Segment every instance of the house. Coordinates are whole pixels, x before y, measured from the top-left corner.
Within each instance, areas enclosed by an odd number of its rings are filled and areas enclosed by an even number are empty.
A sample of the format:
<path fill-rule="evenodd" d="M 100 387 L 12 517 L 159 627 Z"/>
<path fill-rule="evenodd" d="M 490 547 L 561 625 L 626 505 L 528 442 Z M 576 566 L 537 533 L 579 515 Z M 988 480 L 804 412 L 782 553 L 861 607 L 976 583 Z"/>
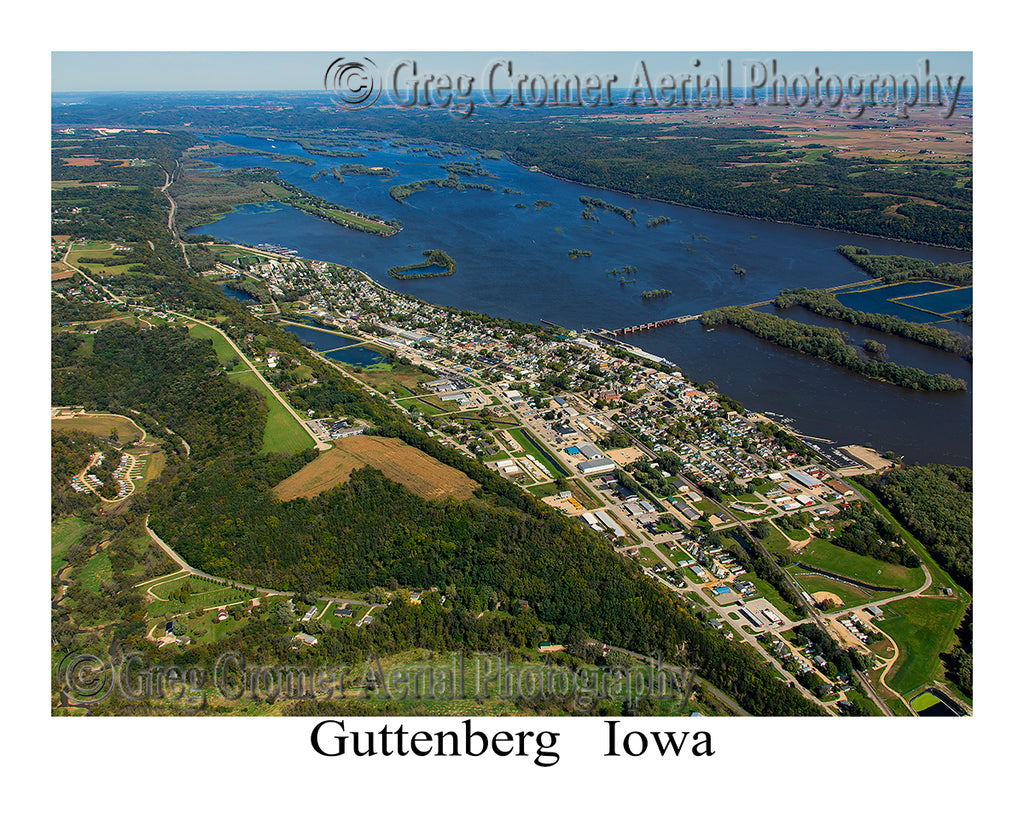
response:
<path fill-rule="evenodd" d="M 308 646 L 316 645 L 318 642 L 317 638 L 304 632 L 300 632 L 293 637 L 293 640 Z"/>

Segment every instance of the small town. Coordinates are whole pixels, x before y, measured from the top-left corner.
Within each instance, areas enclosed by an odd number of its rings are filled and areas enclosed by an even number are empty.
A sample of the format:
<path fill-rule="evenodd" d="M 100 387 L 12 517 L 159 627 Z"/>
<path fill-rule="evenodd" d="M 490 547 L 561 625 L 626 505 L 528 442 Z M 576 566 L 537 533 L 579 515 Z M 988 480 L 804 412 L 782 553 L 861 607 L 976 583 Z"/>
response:
<path fill-rule="evenodd" d="M 748 411 L 711 387 L 690 382 L 675 365 L 619 340 L 606 331 L 572 331 L 556 327 L 531 327 L 441 308 L 389 290 L 354 268 L 297 258 L 284 248 L 217 246 L 221 260 L 205 275 L 231 294 L 262 293 L 245 299 L 252 314 L 303 333 L 309 351 L 392 404 L 428 436 L 467 455 L 604 537 L 620 553 L 638 563 L 646 576 L 677 594 L 710 629 L 752 646 L 780 677 L 832 712 L 847 708 L 852 674 L 883 676 L 892 660 L 873 650 L 888 643 L 873 622 L 885 622 L 884 604 L 913 596 L 933 586 L 927 566 L 918 569 L 911 584 L 878 585 L 865 571 L 841 571 L 843 561 L 825 553 L 837 521 L 866 500 L 843 479 L 886 469 L 893 461 L 868 448 L 801 436 L 769 412 Z M 298 361 L 257 344 L 250 334 L 239 349 L 286 406 L 288 391 L 300 386 Z M 188 317 L 125 290 L 111 291 L 98 284 L 64 294 L 131 308 L 142 320 L 183 321 Z M 368 429 L 364 420 L 308 410 L 300 421 L 320 450 Z M 810 624 L 824 629 L 842 646 L 861 650 L 864 670 L 839 669 L 801 628 Z M 747 557 L 753 534 L 766 545 L 764 558 L 777 568 L 753 572 Z M 364 366 L 344 364 L 345 350 L 376 350 L 378 363 Z M 86 491 L 88 476 L 76 480 L 76 491 Z M 400 370 L 413 378 L 388 379 Z"/>

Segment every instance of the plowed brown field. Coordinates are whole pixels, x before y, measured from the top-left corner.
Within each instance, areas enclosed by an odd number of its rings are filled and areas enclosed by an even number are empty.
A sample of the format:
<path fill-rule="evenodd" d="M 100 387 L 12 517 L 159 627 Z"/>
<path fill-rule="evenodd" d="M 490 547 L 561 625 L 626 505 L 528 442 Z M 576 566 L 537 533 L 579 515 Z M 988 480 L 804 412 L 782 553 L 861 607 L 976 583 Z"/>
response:
<path fill-rule="evenodd" d="M 368 465 L 380 470 L 388 478 L 404 485 L 411 491 L 428 501 L 444 498 L 468 499 L 479 484 L 461 472 L 442 463 L 398 439 L 361 435 L 354 435 L 335 442 L 334 448 L 321 454 L 313 461 L 275 487 L 274 496 L 286 501 L 300 497 L 311 498 L 346 481 L 352 471 Z"/>

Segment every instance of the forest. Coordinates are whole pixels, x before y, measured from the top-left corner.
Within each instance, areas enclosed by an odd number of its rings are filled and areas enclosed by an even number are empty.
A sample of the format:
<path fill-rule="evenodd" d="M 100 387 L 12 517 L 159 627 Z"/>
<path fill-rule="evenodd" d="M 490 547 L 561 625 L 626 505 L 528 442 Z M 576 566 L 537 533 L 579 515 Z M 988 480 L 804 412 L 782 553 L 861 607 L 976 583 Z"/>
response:
<path fill-rule="evenodd" d="M 339 588 L 363 589 L 397 583 L 401 586 L 467 588 L 486 598 L 489 588 L 505 601 L 525 600 L 543 622 L 578 627 L 594 638 L 642 652 L 674 656 L 681 644 L 707 677 L 758 713 L 814 713 L 813 705 L 779 684 L 750 651 L 725 643 L 685 612 L 667 594 L 651 586 L 634 567 L 612 553 L 596 536 L 538 503 L 516 498 L 514 505 L 478 489 L 479 497 L 466 502 L 427 503 L 368 467 L 353 474 L 347 483 L 313 499 L 273 503 L 268 490 L 302 463 L 300 459 L 236 456 L 199 467 L 153 498 L 154 526 L 194 565 L 249 581 L 319 593 Z"/>
<path fill-rule="evenodd" d="M 873 277 L 891 283 L 919 278 L 959 285 L 972 285 L 973 267 L 971 263 L 954 264 L 949 262 L 938 263 L 918 258 L 894 255 L 890 256 L 873 254 L 865 248 L 856 246 L 837 246 L 837 251 L 842 255 Z"/>
<path fill-rule="evenodd" d="M 878 514 L 870 507 L 853 504 L 842 511 L 837 519 L 843 523 L 831 540 L 836 545 L 862 555 L 866 555 L 883 561 L 912 568 L 919 566 L 920 560 L 911 547 L 902 540 L 898 528 Z"/>
<path fill-rule="evenodd" d="M 184 328 L 166 325 L 145 332 L 120 322 L 105 325 L 95 336 L 92 355 L 79 356 L 80 338 L 66 333 L 54 334 L 51 346 L 52 368 L 51 382 L 52 402 L 57 405 L 84 405 L 87 409 L 122 413 L 129 409 L 141 411 L 162 426 L 169 426 L 188 443 L 193 457 L 201 459 L 259 448 L 267 412 L 262 400 L 253 392 L 231 382 L 221 368 L 210 342 L 192 339 Z"/>
<path fill-rule="evenodd" d="M 873 492 L 906 528 L 920 540 L 939 564 L 961 585 L 970 591 L 973 583 L 972 533 L 973 472 L 970 468 L 944 465 L 919 465 L 890 470 L 878 475 L 861 475 L 860 482 Z"/>

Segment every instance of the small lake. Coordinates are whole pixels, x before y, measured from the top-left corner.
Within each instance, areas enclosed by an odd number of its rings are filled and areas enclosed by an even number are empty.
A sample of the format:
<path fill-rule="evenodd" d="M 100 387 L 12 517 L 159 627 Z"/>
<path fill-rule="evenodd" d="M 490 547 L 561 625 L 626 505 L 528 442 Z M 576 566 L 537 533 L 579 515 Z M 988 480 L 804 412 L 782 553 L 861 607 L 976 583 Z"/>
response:
<path fill-rule="evenodd" d="M 284 322 L 281 327 L 294 335 L 328 358 L 355 366 L 367 367 L 386 361 L 386 355 L 360 342 L 358 338 L 308 326 L 301 326 Z"/>
<path fill-rule="evenodd" d="M 891 285 L 835 293 L 837 298 L 846 307 L 867 312 L 884 312 L 909 321 L 931 323 L 943 321 L 936 313 L 947 314 L 962 311 L 973 304 L 973 288 L 924 282 L 906 282 Z M 961 323 L 960 327 L 949 327 L 965 334 L 970 332 L 962 328 L 968 326 Z"/>
<path fill-rule="evenodd" d="M 223 293 L 231 298 L 248 303 L 258 303 L 258 299 L 243 291 L 231 287 L 230 284 L 225 283 L 219 286 Z"/>
<path fill-rule="evenodd" d="M 331 351 L 324 355 L 328 358 L 355 366 L 367 367 L 387 361 L 384 355 L 373 349 L 363 345 L 356 345 Z"/>

